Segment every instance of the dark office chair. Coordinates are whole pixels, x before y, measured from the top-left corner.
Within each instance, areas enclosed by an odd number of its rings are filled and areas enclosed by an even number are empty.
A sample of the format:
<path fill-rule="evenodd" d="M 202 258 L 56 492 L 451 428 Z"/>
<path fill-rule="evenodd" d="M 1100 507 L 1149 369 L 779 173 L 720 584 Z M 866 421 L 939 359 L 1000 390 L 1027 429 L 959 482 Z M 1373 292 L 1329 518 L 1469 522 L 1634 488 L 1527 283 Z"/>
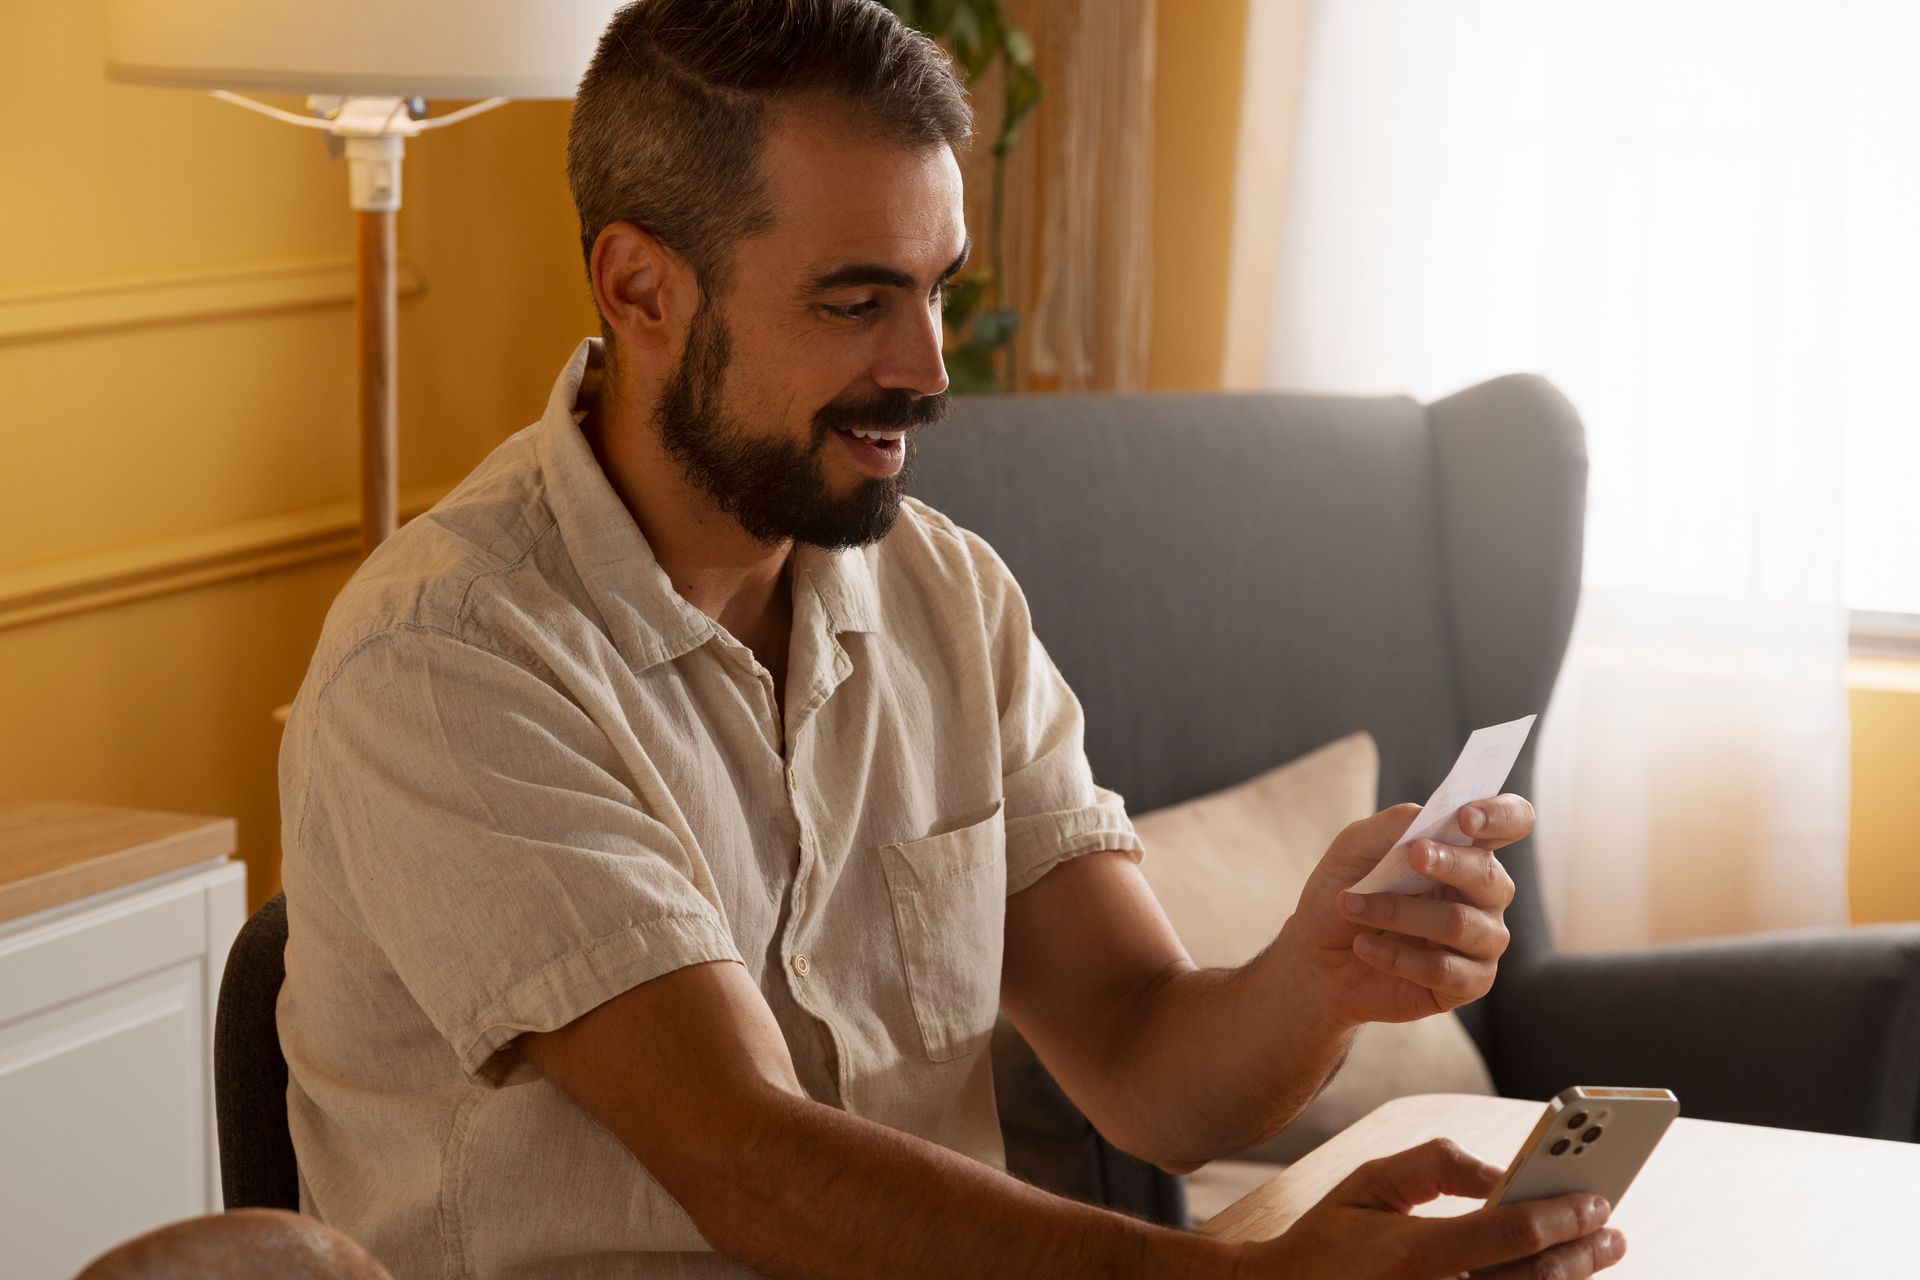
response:
<path fill-rule="evenodd" d="M 284 977 L 284 953 L 288 932 L 285 896 L 277 893 L 245 922 L 227 958 L 217 1006 L 214 1041 L 215 1097 L 224 1205 L 229 1210 L 244 1208 L 299 1209 L 297 1166 L 288 1126 L 286 1099 L 288 1071 L 277 1033 L 276 1003 Z"/>

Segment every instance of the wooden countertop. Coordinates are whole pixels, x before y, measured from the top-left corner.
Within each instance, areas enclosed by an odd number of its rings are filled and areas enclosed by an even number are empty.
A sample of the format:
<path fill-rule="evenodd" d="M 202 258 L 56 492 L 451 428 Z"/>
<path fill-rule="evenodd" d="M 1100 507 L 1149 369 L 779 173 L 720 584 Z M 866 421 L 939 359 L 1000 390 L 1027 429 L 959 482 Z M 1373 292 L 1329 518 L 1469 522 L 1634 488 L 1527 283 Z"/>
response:
<path fill-rule="evenodd" d="M 236 824 L 232 818 L 131 809 L 60 801 L 0 804 L 0 923 L 202 862 L 232 856 L 236 846 Z"/>

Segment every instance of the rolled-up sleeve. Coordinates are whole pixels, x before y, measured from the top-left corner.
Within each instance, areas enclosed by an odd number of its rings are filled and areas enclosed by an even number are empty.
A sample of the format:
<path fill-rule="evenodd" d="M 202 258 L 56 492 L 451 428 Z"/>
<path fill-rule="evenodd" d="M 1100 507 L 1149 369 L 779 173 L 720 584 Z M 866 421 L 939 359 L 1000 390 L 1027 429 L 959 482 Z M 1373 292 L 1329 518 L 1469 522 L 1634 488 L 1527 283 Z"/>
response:
<path fill-rule="evenodd" d="M 558 1028 L 634 986 L 691 964 L 741 958 L 718 904 L 699 890 L 688 854 L 666 826 L 643 810 L 604 732 L 562 689 L 531 667 L 437 631 L 399 626 L 368 636 L 342 661 L 311 707 L 308 784 L 294 820 L 302 846 L 339 904 L 368 935 L 471 1077 L 486 1084 L 511 1084 L 535 1075 L 511 1044 L 520 1033 Z"/>
<path fill-rule="evenodd" d="M 1033 884 L 1059 863 L 1086 853 L 1109 850 L 1125 851 L 1138 863 L 1144 852 L 1119 795 L 1095 784 L 1084 750 L 1084 721 L 1081 706 L 1033 630 L 1025 597 L 1003 562 L 985 541 L 968 531 L 967 540 L 982 601 L 998 701 L 1003 776 L 1008 894 L 1016 893 Z"/>

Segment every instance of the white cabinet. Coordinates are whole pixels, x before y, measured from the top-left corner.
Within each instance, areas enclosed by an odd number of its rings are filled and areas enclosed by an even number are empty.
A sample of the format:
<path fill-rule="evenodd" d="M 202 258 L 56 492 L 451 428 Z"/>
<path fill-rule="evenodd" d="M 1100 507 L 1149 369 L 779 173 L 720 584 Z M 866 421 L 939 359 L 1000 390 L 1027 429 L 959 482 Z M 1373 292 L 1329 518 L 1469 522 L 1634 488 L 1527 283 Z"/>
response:
<path fill-rule="evenodd" d="M 232 939 L 245 918 L 245 867 L 222 859 L 171 872 L 0 924 L 0 1270 L 11 1280 L 66 1280 L 106 1248 L 165 1222 L 219 1211 L 221 1204 L 211 1082 L 211 1035 L 219 980 Z"/>

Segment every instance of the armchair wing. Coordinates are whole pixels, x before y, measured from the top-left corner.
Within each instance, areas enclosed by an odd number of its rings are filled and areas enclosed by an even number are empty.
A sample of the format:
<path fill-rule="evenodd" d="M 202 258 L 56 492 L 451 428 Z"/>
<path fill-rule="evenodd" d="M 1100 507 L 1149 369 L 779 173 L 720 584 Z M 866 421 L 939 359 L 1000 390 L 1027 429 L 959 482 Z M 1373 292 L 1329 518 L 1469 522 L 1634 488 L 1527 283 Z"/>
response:
<path fill-rule="evenodd" d="M 1555 954 L 1501 975 L 1490 1066 L 1501 1094 L 1543 1098 L 1575 1083 L 1661 1086 L 1675 1091 L 1688 1116 L 1907 1141 L 1920 1139 L 1920 925 L 1886 925 L 1838 931 L 1791 931 L 1609 954 Z"/>

